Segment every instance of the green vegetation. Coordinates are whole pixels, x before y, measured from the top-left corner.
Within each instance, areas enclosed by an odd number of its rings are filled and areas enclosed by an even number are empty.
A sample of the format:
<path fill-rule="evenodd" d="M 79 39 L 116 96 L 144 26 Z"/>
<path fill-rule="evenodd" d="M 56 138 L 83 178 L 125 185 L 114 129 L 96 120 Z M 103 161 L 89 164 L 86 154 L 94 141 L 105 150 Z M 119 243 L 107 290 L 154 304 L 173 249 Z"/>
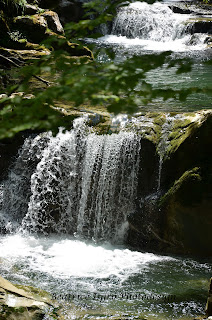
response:
<path fill-rule="evenodd" d="M 0 0 L 0 9 L 4 11 L 4 13 L 8 14 L 10 17 L 11 13 L 13 15 L 17 13 L 19 13 L 17 14 L 23 13 L 25 7 L 27 3 L 27 0 Z"/>
<path fill-rule="evenodd" d="M 133 113 L 139 110 L 140 106 L 147 105 L 154 99 L 160 97 L 166 100 L 173 98 L 184 101 L 190 93 L 200 92 L 200 88 L 179 89 L 155 89 L 146 80 L 146 73 L 167 63 L 167 68 L 177 66 L 177 73 L 188 72 L 192 66 L 190 59 L 170 59 L 170 52 L 158 54 L 149 54 L 142 57 L 135 56 L 118 63 L 114 63 L 114 53 L 105 49 L 94 50 L 94 60 L 86 54 L 83 45 L 78 39 L 88 36 L 98 37 L 97 28 L 101 23 L 111 22 L 117 7 L 126 3 L 122 0 L 112 2 L 95 0 L 84 4 L 86 12 L 85 19 L 77 23 L 71 23 L 65 27 L 65 38 L 50 33 L 47 41 L 43 42 L 51 54 L 46 54 L 33 62 L 21 68 L 17 68 L 17 73 L 13 78 L 20 79 L 7 89 L 1 88 L 1 93 L 7 93 L 8 97 L 1 100 L 0 113 L 1 120 L 0 138 L 11 137 L 18 132 L 26 129 L 49 130 L 57 131 L 58 126 L 70 127 L 69 119 L 64 119 L 64 116 L 55 111 L 54 107 L 61 101 L 80 109 L 85 105 L 105 107 L 110 113 Z M 39 77 L 48 73 L 47 86 L 32 90 L 31 84 L 34 76 Z M 109 62 L 102 64 L 96 58 L 101 50 L 108 58 Z M 67 42 L 70 39 L 79 46 L 74 45 L 71 51 L 72 43 L 67 49 Z M 24 94 L 14 97 L 13 92 L 24 92 Z M 19 4 L 24 4 L 24 0 L 14 1 Z M 29 99 L 25 99 L 28 93 L 32 94 Z M 12 37 L 20 35 L 12 33 Z M 90 19 L 91 15 L 95 19 Z"/>
<path fill-rule="evenodd" d="M 164 205 L 169 199 L 175 195 L 178 190 L 182 187 L 182 185 L 191 180 L 194 180 L 201 181 L 201 177 L 199 173 L 199 169 L 200 168 L 196 167 L 191 170 L 186 171 L 178 180 L 174 182 L 174 184 L 168 191 L 160 200 L 159 205 L 160 207 Z"/>

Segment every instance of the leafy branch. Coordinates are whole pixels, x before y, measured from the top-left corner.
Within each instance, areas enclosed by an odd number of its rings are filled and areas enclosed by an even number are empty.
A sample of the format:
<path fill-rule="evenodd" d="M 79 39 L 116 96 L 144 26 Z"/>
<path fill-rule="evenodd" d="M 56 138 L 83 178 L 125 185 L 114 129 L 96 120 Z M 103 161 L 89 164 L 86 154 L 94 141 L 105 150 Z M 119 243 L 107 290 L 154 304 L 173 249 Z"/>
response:
<path fill-rule="evenodd" d="M 1 124 L 0 133 L 0 138 L 9 137 L 20 131 L 28 129 L 45 130 L 51 130 L 56 131 L 60 125 L 70 129 L 70 120 L 54 109 L 59 101 L 65 101 L 70 105 L 77 108 L 88 104 L 92 106 L 104 106 L 108 111 L 116 114 L 122 112 L 129 113 L 133 113 L 139 110 L 140 106 L 147 105 L 155 99 L 158 98 L 165 100 L 172 98 L 184 101 L 188 95 L 197 92 L 201 92 L 199 88 L 193 87 L 186 89 L 155 89 L 146 79 L 147 72 L 154 70 L 164 65 L 168 68 L 177 67 L 176 73 L 189 72 L 193 66 L 190 59 L 170 59 L 170 52 L 155 54 L 147 54 L 140 57 L 134 56 L 118 63 L 113 62 L 114 54 L 109 50 L 105 50 L 105 54 L 108 55 L 110 62 L 101 63 L 95 58 L 99 55 L 99 50 L 94 51 L 94 59 L 78 54 L 83 46 L 79 39 L 96 32 L 96 28 L 101 24 L 112 20 L 115 11 L 118 5 L 126 4 L 123 0 L 115 1 L 106 1 L 104 6 L 100 0 L 96 0 L 85 4 L 86 13 L 86 19 L 77 24 L 71 24 L 66 27 L 66 38 L 51 37 L 46 44 L 51 49 L 51 42 L 58 42 L 57 50 L 52 50 L 50 54 L 42 57 L 33 63 L 23 67 L 18 72 L 18 77 L 23 80 L 16 88 L 17 92 L 33 93 L 32 99 L 25 99 L 24 94 L 23 97 L 7 98 L 3 100 L 0 109 Z M 46 88 L 32 90 L 30 85 L 33 77 L 39 77 L 46 73 L 52 82 L 53 77 L 55 82 Z M 64 47 L 62 41 L 67 42 L 71 36 L 75 36 L 74 42 L 78 42 L 79 46 L 74 48 L 75 56 L 71 55 Z M 92 20 L 87 18 L 89 16 L 94 18 Z M 7 92 L 12 92 L 10 87 Z"/>

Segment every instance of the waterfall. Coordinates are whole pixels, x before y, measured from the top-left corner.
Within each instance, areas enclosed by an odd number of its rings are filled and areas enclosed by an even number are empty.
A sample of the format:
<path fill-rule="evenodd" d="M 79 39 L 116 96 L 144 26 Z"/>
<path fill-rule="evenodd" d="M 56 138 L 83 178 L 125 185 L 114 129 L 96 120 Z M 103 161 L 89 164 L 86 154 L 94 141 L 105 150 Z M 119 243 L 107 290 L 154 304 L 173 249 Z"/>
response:
<path fill-rule="evenodd" d="M 23 231 L 36 232 L 45 234 L 54 233 L 64 233 L 96 240 L 122 241 L 127 227 L 127 216 L 135 210 L 135 205 L 141 144 L 140 139 L 135 133 L 122 131 L 118 134 L 102 135 L 87 132 L 87 128 L 83 119 L 77 119 L 74 124 L 74 128 L 69 132 L 60 131 L 55 137 L 50 133 L 41 134 L 34 138 L 27 139 L 22 148 L 16 161 L 10 171 L 8 180 L 4 182 L 1 210 L 1 217 L 7 217 L 7 223 L 12 224 L 14 229 L 19 229 Z"/>
<path fill-rule="evenodd" d="M 161 3 L 155 2 L 154 4 L 150 5 L 144 2 L 134 2 L 128 6 L 120 9 L 115 19 L 113 27 L 112 34 L 120 36 L 125 36 L 128 38 L 136 38 L 145 39 L 164 42 L 168 40 L 173 40 L 182 37 L 183 32 L 185 27 L 181 22 L 185 20 L 183 15 L 178 14 L 174 14 L 168 6 Z"/>
<path fill-rule="evenodd" d="M 28 202 L 31 194 L 30 189 L 29 181 L 34 170 L 41 157 L 41 151 L 46 145 L 49 138 L 45 135 L 41 135 L 34 138 L 27 138 L 24 143 L 23 147 L 19 151 L 18 156 L 13 166 L 9 172 L 8 179 L 1 184 L 0 201 L 0 216 L 1 228 L 5 229 L 4 228 L 12 230 L 18 226 L 21 222 L 27 210 L 28 206 Z"/>
<path fill-rule="evenodd" d="M 174 13 L 166 3 L 156 2 L 152 4 L 149 4 L 145 2 L 135 1 L 126 6 L 119 8 L 116 16 L 114 19 L 111 33 L 104 36 L 96 40 L 89 39 L 88 42 L 95 42 L 99 45 L 112 45 L 115 49 L 118 45 L 118 52 L 125 50 L 132 54 L 136 54 L 140 55 L 144 50 L 159 51 L 167 51 L 171 50 L 180 52 L 190 50 L 201 50 L 205 48 L 205 39 L 207 38 L 207 34 L 196 34 L 191 31 L 193 24 L 190 19 L 192 15 Z"/>

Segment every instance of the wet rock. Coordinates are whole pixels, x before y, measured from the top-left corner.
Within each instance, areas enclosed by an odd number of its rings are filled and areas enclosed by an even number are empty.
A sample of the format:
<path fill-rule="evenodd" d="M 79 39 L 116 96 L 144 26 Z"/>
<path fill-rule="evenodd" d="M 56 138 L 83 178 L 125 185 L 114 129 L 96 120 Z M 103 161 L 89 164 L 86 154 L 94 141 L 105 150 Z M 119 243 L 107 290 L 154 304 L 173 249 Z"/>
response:
<path fill-rule="evenodd" d="M 182 5 L 177 4 L 179 5 L 169 5 L 169 7 L 174 13 L 183 14 L 190 14 L 194 12 L 188 8 L 190 7 L 186 7 Z"/>
<path fill-rule="evenodd" d="M 46 312 L 53 304 L 48 293 L 42 290 L 31 287 L 14 285 L 10 282 L 4 278 L 0 277 L 0 311 L 2 320 L 36 320 L 43 319 Z"/>
<path fill-rule="evenodd" d="M 193 18 L 188 20 L 187 22 L 189 26 L 189 31 L 191 34 L 198 33 L 204 33 L 211 34 L 212 32 L 212 18 L 202 17 L 198 18 Z"/>
<path fill-rule="evenodd" d="M 177 1 L 172 4 L 169 4 L 169 8 L 175 13 L 184 14 L 190 14 L 198 16 L 209 15 L 211 15 L 211 8 L 210 4 L 196 3 L 188 1 L 181 2 L 183 1 L 177 2 Z"/>

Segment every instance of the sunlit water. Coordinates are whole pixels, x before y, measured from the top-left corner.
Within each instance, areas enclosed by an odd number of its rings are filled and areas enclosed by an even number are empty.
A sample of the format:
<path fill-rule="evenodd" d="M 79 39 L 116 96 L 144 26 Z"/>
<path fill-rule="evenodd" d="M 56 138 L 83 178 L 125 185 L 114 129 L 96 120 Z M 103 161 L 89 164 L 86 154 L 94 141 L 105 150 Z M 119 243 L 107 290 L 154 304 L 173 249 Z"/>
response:
<path fill-rule="evenodd" d="M 204 308 L 207 295 L 208 280 L 211 274 L 212 267 L 210 263 L 199 262 L 188 258 L 171 257 L 134 251 L 122 246 L 113 246 L 107 243 L 100 245 L 90 242 L 83 242 L 74 238 L 54 236 L 43 237 L 16 235 L 0 236 L 0 274 L 16 283 L 22 283 L 39 287 L 48 291 L 55 297 L 62 296 L 78 309 L 82 313 L 84 318 L 90 317 L 97 312 L 102 316 L 129 315 L 133 318 L 137 316 L 149 316 L 153 318 L 167 317 L 174 319 L 187 318 L 204 313 Z M 74 311 L 70 308 L 67 313 L 67 304 L 63 301 L 67 319 L 75 318 Z M 171 301 L 167 301 L 165 297 L 170 295 L 175 296 Z"/>
<path fill-rule="evenodd" d="M 193 22 L 191 20 L 194 16 L 191 14 L 183 14 L 175 13 L 169 8 L 169 4 L 167 3 L 156 2 L 152 4 L 139 1 L 134 1 L 127 6 L 121 7 L 118 11 L 116 17 L 114 18 L 111 31 L 107 30 L 105 35 L 95 40 L 98 45 L 108 45 L 117 46 L 117 51 L 124 48 L 137 54 L 142 54 L 142 51 L 150 51 L 159 52 L 163 51 L 186 52 L 205 50 L 207 46 L 206 42 L 207 34 L 196 34 L 191 31 Z M 91 38 L 90 41 L 94 41 Z"/>
<path fill-rule="evenodd" d="M 193 87 L 198 87 L 202 89 L 208 88 L 212 89 L 212 66 L 203 64 L 207 59 L 211 58 L 211 50 L 207 46 L 207 34 L 195 33 L 191 33 L 192 25 L 191 19 L 193 14 L 178 14 L 173 12 L 169 7 L 169 3 L 157 2 L 150 4 L 139 1 L 134 1 L 128 5 L 122 8 L 118 11 L 112 26 L 111 31 L 107 30 L 104 36 L 97 39 L 87 39 L 87 42 L 91 42 L 96 43 L 97 47 L 106 48 L 115 52 L 115 61 L 120 61 L 123 59 L 136 55 L 141 57 L 148 53 L 158 53 L 166 51 L 172 51 L 171 58 L 180 58 L 187 57 L 191 58 L 193 62 L 193 66 L 191 72 L 180 74 L 176 74 L 176 68 L 170 68 L 167 70 L 165 66 L 152 71 L 147 74 L 147 82 L 151 83 L 154 88 L 164 89 L 165 88 L 177 89 Z M 211 93 L 190 94 L 186 101 L 180 101 L 174 98 L 164 101 L 161 99 L 156 99 L 146 106 L 142 105 L 139 107 L 143 111 L 153 111 L 157 109 L 165 111 L 186 111 L 197 110 L 201 108 L 208 109 L 212 107 Z M 99 61 L 103 62 L 108 60 L 107 54 L 101 52 L 98 57 Z"/>

